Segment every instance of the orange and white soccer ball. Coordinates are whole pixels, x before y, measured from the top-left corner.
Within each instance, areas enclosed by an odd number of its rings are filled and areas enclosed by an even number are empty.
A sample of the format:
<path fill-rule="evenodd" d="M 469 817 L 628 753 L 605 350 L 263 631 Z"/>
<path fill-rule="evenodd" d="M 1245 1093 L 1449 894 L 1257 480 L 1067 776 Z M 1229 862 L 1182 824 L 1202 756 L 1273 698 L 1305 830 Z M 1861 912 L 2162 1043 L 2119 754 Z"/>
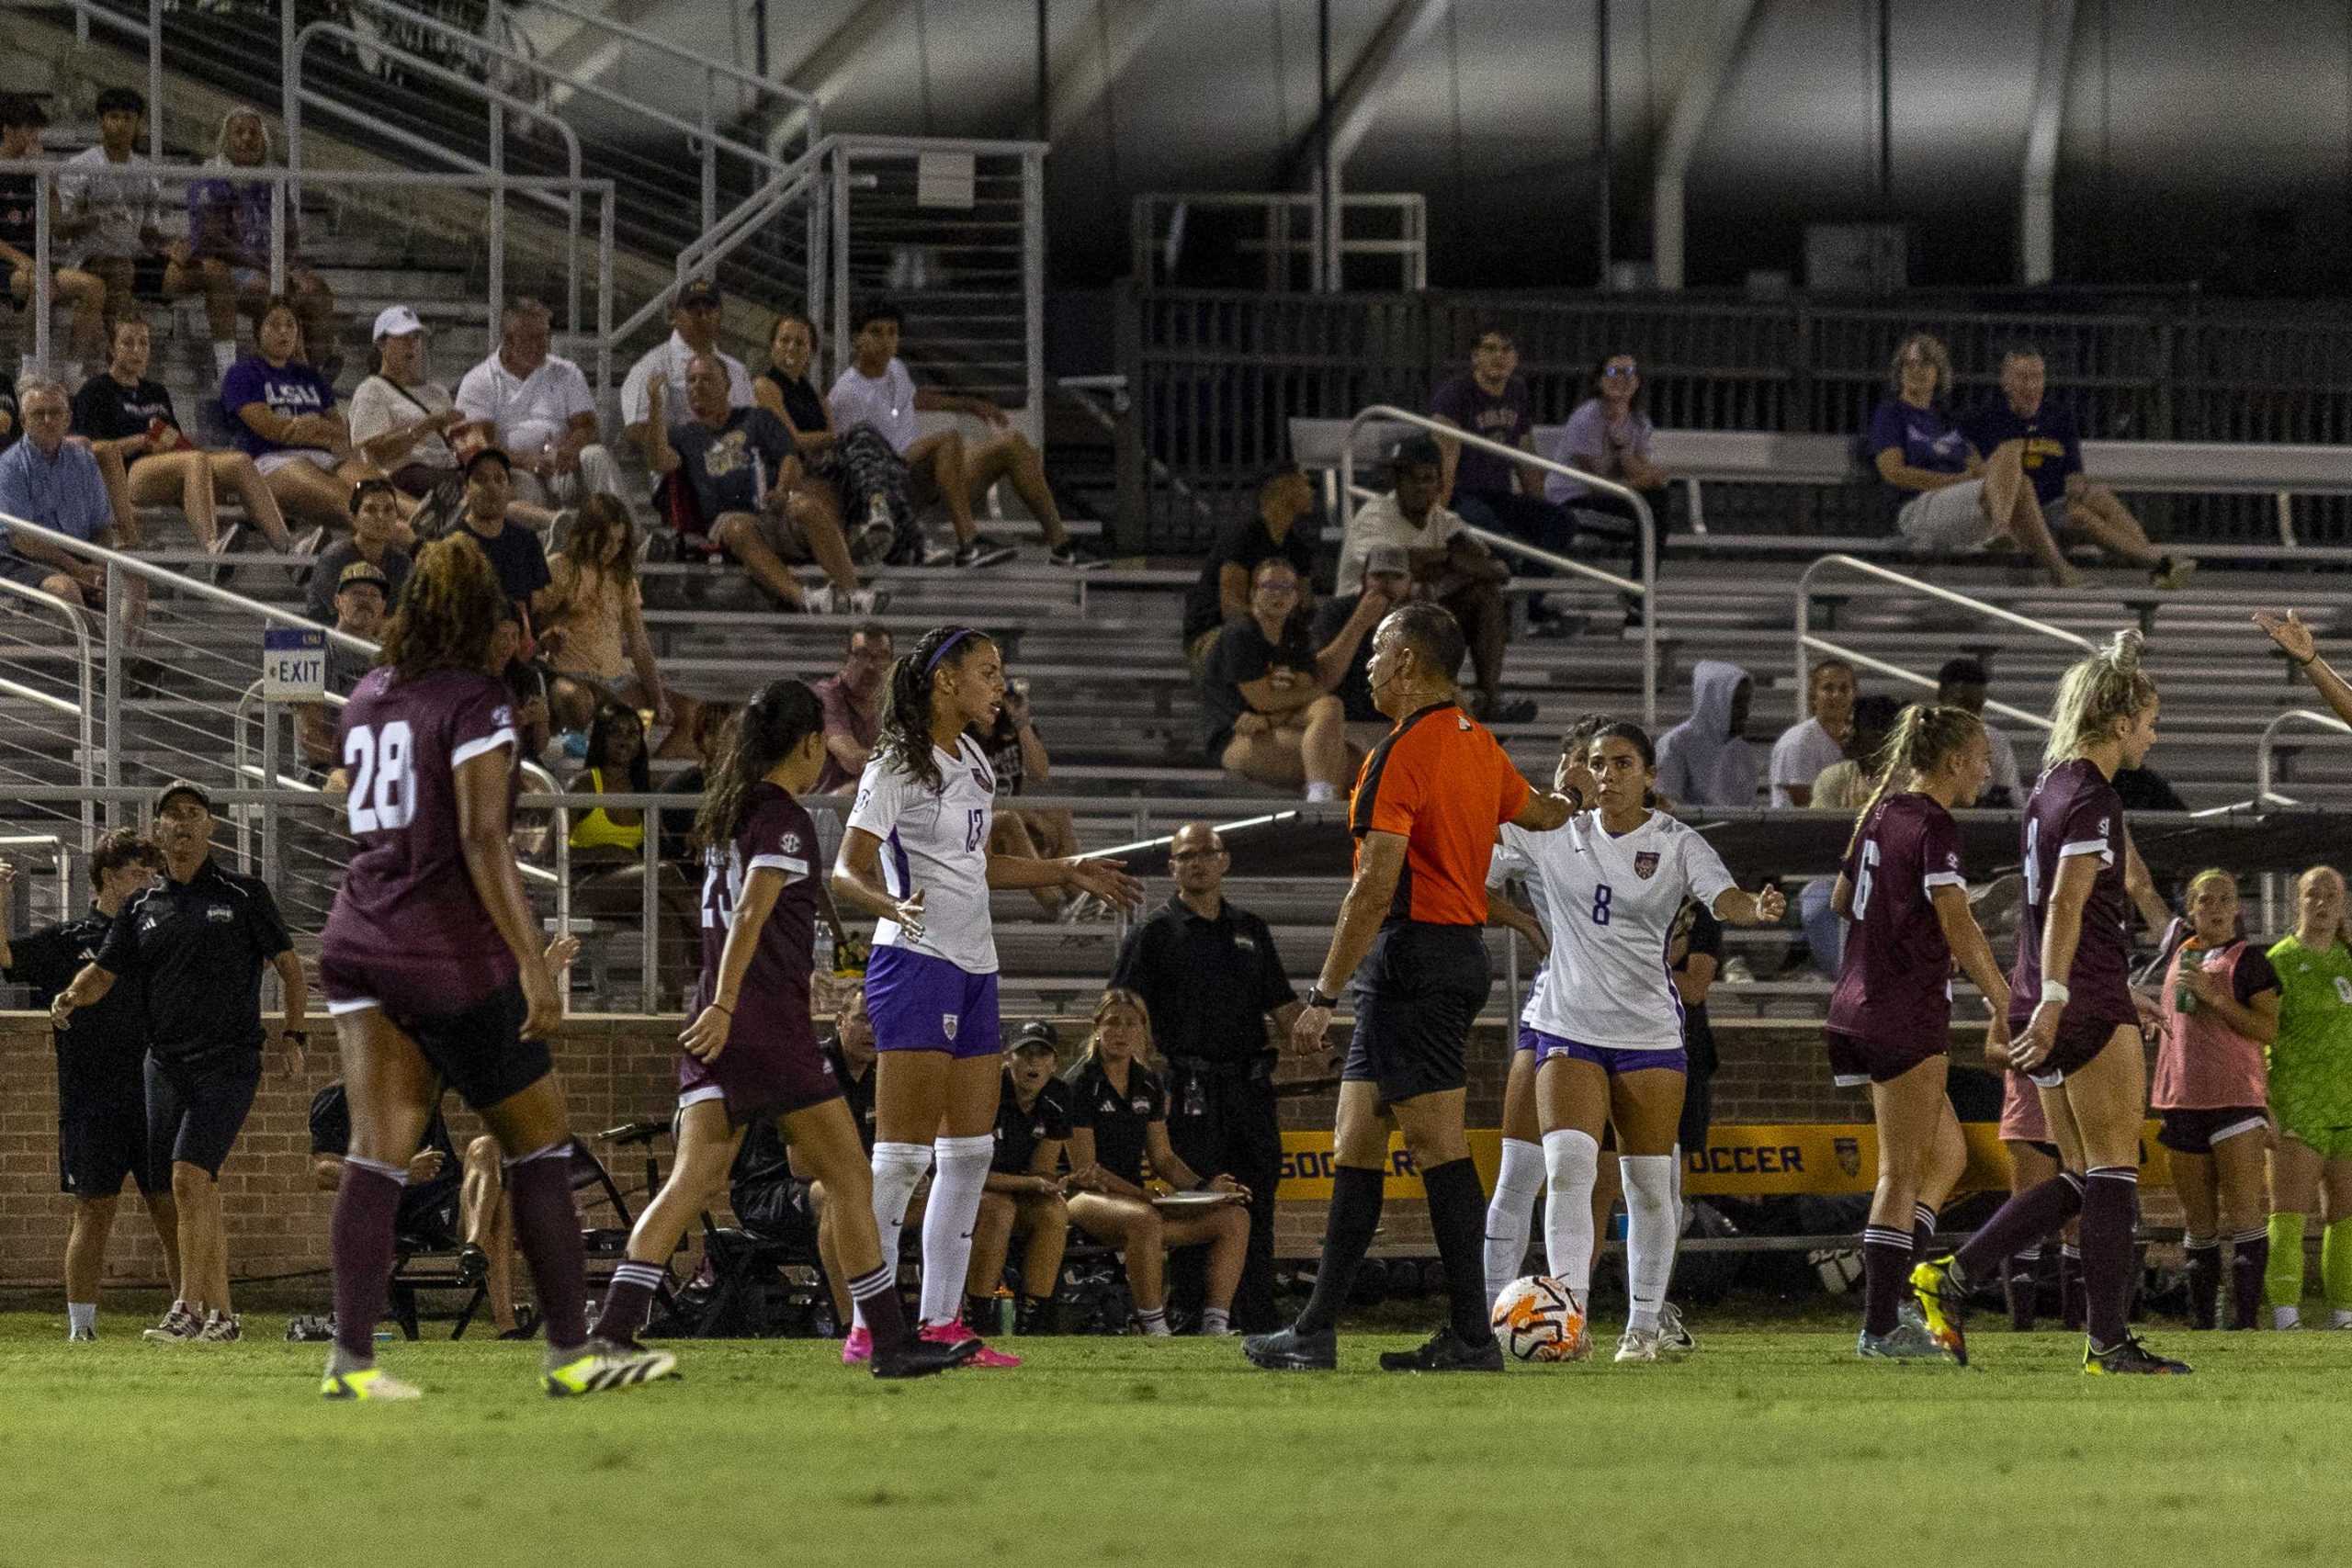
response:
<path fill-rule="evenodd" d="M 1590 1352 L 1584 1307 L 1566 1283 L 1554 1277 L 1539 1275 L 1521 1278 L 1507 1285 L 1496 1299 L 1489 1322 L 1506 1352 L 1520 1361 L 1552 1362 L 1581 1359 Z"/>

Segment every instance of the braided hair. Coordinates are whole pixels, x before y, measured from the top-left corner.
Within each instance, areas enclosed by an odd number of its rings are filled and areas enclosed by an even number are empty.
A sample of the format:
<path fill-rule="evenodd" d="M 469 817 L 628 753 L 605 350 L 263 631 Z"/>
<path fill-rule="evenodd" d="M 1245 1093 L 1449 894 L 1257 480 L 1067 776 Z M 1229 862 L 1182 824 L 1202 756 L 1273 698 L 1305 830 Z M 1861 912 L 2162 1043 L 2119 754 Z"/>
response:
<path fill-rule="evenodd" d="M 910 652 L 894 660 L 881 706 L 875 755 L 906 773 L 934 793 L 944 789 L 944 780 L 935 760 L 932 728 L 934 675 L 941 665 L 960 669 L 978 649 L 990 643 L 986 635 L 967 626 L 949 626 L 932 629 Z"/>
<path fill-rule="evenodd" d="M 1984 730 L 1980 717 L 1956 705 L 1913 704 L 1902 708 L 1882 746 L 1861 763 L 1876 782 L 1857 815 L 1847 850 L 1849 855 L 1869 816 L 1887 794 L 1934 773 Z"/>
<path fill-rule="evenodd" d="M 2109 649 L 2083 659 L 2068 669 L 2060 683 L 2053 706 L 2053 723 L 2044 752 L 2045 768 L 2080 758 L 2086 747 L 2109 737 L 2116 724 L 2128 723 L 2157 698 L 2154 682 L 2140 668 L 2145 637 L 2135 627 L 2118 630 Z"/>
<path fill-rule="evenodd" d="M 692 830 L 693 847 L 706 854 L 724 850 L 740 827 L 750 793 L 767 773 L 823 727 L 822 707 L 812 690 L 798 680 L 782 679 L 770 682 L 729 723 Z"/>
<path fill-rule="evenodd" d="M 509 602 L 485 553 L 467 532 L 458 530 L 423 546 L 403 585 L 380 642 L 378 662 L 393 667 L 401 682 L 445 670 L 483 671 L 489 658 L 492 637 L 507 615 Z"/>

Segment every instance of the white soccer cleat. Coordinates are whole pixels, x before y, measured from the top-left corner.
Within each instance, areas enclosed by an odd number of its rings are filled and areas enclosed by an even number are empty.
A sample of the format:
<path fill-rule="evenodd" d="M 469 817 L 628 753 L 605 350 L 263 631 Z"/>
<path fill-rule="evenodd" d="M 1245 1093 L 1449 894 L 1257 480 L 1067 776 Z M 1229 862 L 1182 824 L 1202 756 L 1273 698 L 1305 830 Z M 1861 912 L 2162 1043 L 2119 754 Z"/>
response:
<path fill-rule="evenodd" d="M 1655 1329 L 1637 1329 L 1629 1327 L 1621 1337 L 1614 1358 L 1615 1363 L 1656 1363 L 1661 1359 L 1660 1334 Z"/>

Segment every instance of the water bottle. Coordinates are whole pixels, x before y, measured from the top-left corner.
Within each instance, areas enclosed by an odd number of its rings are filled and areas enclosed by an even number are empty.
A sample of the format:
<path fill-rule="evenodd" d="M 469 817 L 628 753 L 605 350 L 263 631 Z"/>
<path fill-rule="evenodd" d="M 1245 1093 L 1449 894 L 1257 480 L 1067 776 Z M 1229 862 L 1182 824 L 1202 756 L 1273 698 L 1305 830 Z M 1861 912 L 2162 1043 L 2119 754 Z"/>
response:
<path fill-rule="evenodd" d="M 834 971 L 835 941 L 830 929 L 820 922 L 814 940 L 814 974 L 828 975 Z"/>
<path fill-rule="evenodd" d="M 2202 968 L 2202 944 L 2192 939 L 2182 947 L 2173 998 L 2176 1010 L 2184 1016 L 2198 1011 L 2199 1004 L 2196 994 L 2187 983 L 2186 976 L 2192 968 Z"/>

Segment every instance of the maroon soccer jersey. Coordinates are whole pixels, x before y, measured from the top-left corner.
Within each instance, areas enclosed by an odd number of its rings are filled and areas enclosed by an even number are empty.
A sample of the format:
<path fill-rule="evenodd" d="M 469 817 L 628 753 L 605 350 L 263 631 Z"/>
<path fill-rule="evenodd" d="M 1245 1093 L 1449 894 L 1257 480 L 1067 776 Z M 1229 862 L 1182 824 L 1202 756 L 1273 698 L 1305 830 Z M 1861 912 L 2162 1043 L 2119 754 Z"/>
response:
<path fill-rule="evenodd" d="M 1948 811 L 1927 795 L 1909 793 L 1887 795 L 1871 807 L 1840 867 L 1853 895 L 1841 970 L 1827 1018 L 1827 1027 L 1878 1045 L 1946 1039 L 1950 1020 L 1950 949 L 1932 905 L 1933 889 L 1942 885 L 1964 888 L 1959 831 Z"/>
<path fill-rule="evenodd" d="M 2082 917 L 2081 930 L 2066 986 L 2071 995 L 2064 1012 L 2068 1025 L 2136 1025 L 2137 1016 L 2129 990 L 2130 944 L 2124 868 L 2124 817 L 2121 800 L 2107 777 L 2090 761 L 2076 759 L 2048 769 L 2036 784 L 2024 815 L 2022 852 L 2026 893 L 2018 925 L 2018 947 L 2011 976 L 2011 1028 L 2022 1030 L 2041 998 L 2043 923 L 2062 863 L 2075 855 L 2096 855 L 2098 869 Z"/>
<path fill-rule="evenodd" d="M 342 713 L 339 754 L 349 781 L 345 821 L 360 847 L 346 869 L 322 935 L 322 968 L 333 1003 L 374 999 L 397 1016 L 435 1016 L 465 1010 L 516 978 L 517 965 L 469 877 L 460 846 L 455 772 L 478 755 L 504 750 L 511 807 L 515 736 L 506 688 L 485 674 L 446 670 L 402 682 L 382 666 L 364 676 Z M 366 997 L 338 996 L 337 973 L 365 979 Z"/>
<path fill-rule="evenodd" d="M 728 1050 L 721 1055 L 720 1067 L 729 1055 L 783 1047 L 813 1058 L 819 1053 L 810 1010 L 817 892 L 811 871 L 818 849 L 814 825 L 807 810 L 784 789 L 763 780 L 750 790 L 736 835 L 725 850 L 706 852 L 707 870 L 701 905 L 702 966 L 696 998 L 697 1011 L 716 997 L 726 942 L 751 874 L 763 868 L 782 873 L 786 882 L 761 931 L 738 996 Z"/>

